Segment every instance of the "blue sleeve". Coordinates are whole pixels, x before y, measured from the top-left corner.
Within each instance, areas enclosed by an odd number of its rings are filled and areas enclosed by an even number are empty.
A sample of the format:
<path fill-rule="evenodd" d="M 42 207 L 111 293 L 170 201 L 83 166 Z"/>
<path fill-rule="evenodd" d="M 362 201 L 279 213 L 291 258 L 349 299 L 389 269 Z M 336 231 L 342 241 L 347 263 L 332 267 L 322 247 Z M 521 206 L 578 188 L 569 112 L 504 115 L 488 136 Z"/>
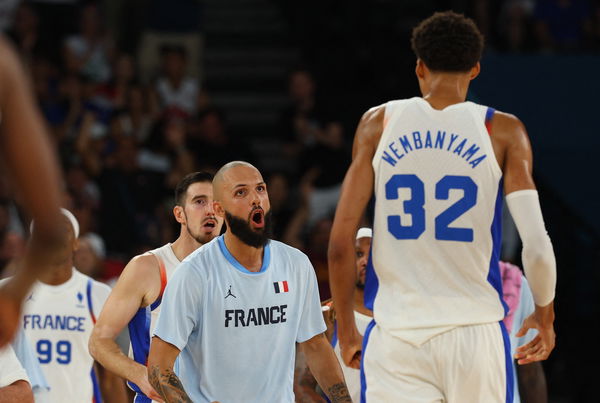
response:
<path fill-rule="evenodd" d="M 521 294 L 517 311 L 518 315 L 514 317 L 519 321 L 514 323 L 515 333 L 519 331 L 525 319 L 533 313 L 535 309 L 534 301 L 531 290 L 526 279 L 523 277 L 521 288 Z M 533 340 L 538 333 L 536 329 L 530 329 L 525 336 L 518 338 L 517 347 L 524 345 Z"/>
<path fill-rule="evenodd" d="M 162 298 L 160 313 L 153 334 L 163 340 L 175 346 L 181 351 L 186 346 L 189 336 L 196 328 L 201 321 L 202 287 L 202 279 L 190 262 L 183 262 L 177 269 L 168 283 Z"/>
<path fill-rule="evenodd" d="M 322 315 L 318 285 L 314 268 L 306 256 L 305 259 L 307 267 L 304 268 L 308 274 L 304 277 L 307 282 L 306 287 L 307 291 L 304 300 L 300 323 L 296 340 L 299 343 L 306 341 L 317 335 L 322 333 L 327 329 Z"/>

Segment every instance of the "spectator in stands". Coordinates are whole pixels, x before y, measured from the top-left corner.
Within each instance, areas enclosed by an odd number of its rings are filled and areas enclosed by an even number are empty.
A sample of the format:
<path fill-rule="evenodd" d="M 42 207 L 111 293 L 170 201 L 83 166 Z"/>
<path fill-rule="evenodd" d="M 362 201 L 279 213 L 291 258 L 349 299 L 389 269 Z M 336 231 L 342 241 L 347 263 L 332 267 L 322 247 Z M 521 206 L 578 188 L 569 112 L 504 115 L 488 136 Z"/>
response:
<path fill-rule="evenodd" d="M 309 198 L 309 213 L 308 222 L 309 226 L 318 220 L 329 215 L 334 211 L 338 201 L 342 183 L 345 173 L 345 169 L 350 163 L 350 153 L 344 141 L 343 126 L 338 122 L 333 121 L 328 123 L 323 131 L 317 136 L 315 144 L 307 148 L 302 157 L 302 170 L 305 174 L 303 179 L 309 182 L 313 189 Z"/>
<path fill-rule="evenodd" d="M 162 66 L 162 74 L 159 78 L 156 84 L 156 90 L 161 107 L 165 109 L 166 116 L 187 118 L 191 116 L 196 109 L 196 104 L 198 97 L 198 82 L 196 78 L 186 76 L 187 53 L 183 46 L 173 45 L 165 45 L 161 48 Z"/>
<path fill-rule="evenodd" d="M 164 174 L 142 170 L 139 166 L 138 159 L 139 149 L 134 139 L 124 137 L 117 141 L 115 151 L 101 161 L 97 178 L 102 196 L 102 203 L 99 216 L 99 224 L 100 234 L 106 242 L 108 251 L 129 255 L 141 244 L 158 244 L 160 236 L 155 211 L 157 207 L 165 197 Z"/>
<path fill-rule="evenodd" d="M 246 147 L 241 146 L 238 142 L 232 141 L 227 132 L 225 118 L 223 114 L 219 109 L 214 108 L 210 108 L 200 113 L 196 129 L 190 133 L 189 145 L 196 158 L 197 165 L 197 169 L 213 171 L 233 159 L 247 161 L 254 163 L 253 157 Z"/>
<path fill-rule="evenodd" d="M 106 255 L 105 245 L 103 239 L 98 234 L 89 232 L 79 238 L 79 247 L 74 256 L 74 266 L 81 272 L 99 281 L 103 275 L 103 262 Z"/>
<path fill-rule="evenodd" d="M 502 7 L 499 26 L 502 34 L 506 39 L 509 51 L 519 51 L 523 50 L 526 44 L 527 40 L 528 31 L 536 4 L 536 0 L 506 0 Z"/>
<path fill-rule="evenodd" d="M 120 113 L 118 119 L 122 133 L 127 136 L 130 136 L 140 143 L 145 142 L 148 138 L 153 127 L 156 121 L 160 111 L 149 91 L 139 85 L 135 85 L 129 88 L 125 106 L 125 110 Z"/>
<path fill-rule="evenodd" d="M 316 84 L 310 72 L 304 69 L 293 70 L 289 77 L 289 104 L 282 113 L 280 119 L 280 131 L 286 144 L 285 150 L 288 155 L 293 158 L 297 158 L 306 147 L 315 144 L 322 128 L 319 109 L 317 104 L 316 93 Z"/>
<path fill-rule="evenodd" d="M 267 185 L 271 207 L 271 211 L 273 218 L 273 239 L 284 241 L 285 232 L 293 216 L 298 203 L 290 196 L 290 185 L 287 178 L 283 173 L 275 172 L 268 176 L 267 181 Z"/>
<path fill-rule="evenodd" d="M 179 181 L 187 174 L 194 171 L 195 162 L 193 155 L 187 148 L 187 139 L 186 126 L 182 120 L 173 118 L 169 119 L 165 118 L 156 124 L 149 137 L 143 145 L 138 157 L 140 167 L 148 171 L 158 172 L 166 176 L 165 185 L 168 189 L 174 189 Z"/>
<path fill-rule="evenodd" d="M 99 89 L 100 94 L 111 104 L 113 110 L 121 110 L 126 108 L 130 90 L 136 82 L 136 74 L 134 61 L 131 55 L 125 54 L 123 53 L 116 59 L 112 69 L 111 80 Z"/>
<path fill-rule="evenodd" d="M 14 22 L 11 29 L 8 33 L 24 63 L 30 67 L 36 57 L 43 55 L 48 57 L 48 50 L 50 46 L 45 35 L 40 34 L 39 23 L 39 18 L 33 6 L 27 2 L 22 2 L 16 9 L 14 17 Z"/>
<path fill-rule="evenodd" d="M 82 8 L 79 22 L 80 26 L 80 33 L 75 35 L 70 36 L 65 40 L 64 47 L 64 59 L 67 70 L 71 73 L 78 74 L 82 74 L 94 82 L 105 83 L 111 78 L 111 62 L 113 51 L 113 46 L 111 41 L 104 31 L 103 23 L 97 5 L 93 3 L 89 3 Z"/>

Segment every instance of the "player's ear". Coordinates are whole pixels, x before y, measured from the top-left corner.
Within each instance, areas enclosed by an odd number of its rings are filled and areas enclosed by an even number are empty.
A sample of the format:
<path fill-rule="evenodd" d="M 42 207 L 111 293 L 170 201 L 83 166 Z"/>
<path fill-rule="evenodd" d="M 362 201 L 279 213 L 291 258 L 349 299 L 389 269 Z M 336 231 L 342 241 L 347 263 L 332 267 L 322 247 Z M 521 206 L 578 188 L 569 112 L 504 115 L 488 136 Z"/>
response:
<path fill-rule="evenodd" d="M 173 212 L 174 216 L 177 222 L 181 224 L 185 224 L 186 223 L 184 211 L 182 206 L 176 205 L 175 207 L 174 205 Z"/>
<path fill-rule="evenodd" d="M 417 79 L 423 80 L 425 75 L 425 66 L 422 60 L 421 59 L 417 59 L 415 70 L 416 76 L 419 78 Z"/>
<path fill-rule="evenodd" d="M 470 75 L 470 80 L 472 80 L 476 78 L 479 74 L 481 69 L 480 62 L 477 62 L 475 66 L 471 68 Z"/>
<path fill-rule="evenodd" d="M 79 239 L 74 239 L 73 244 L 73 251 L 77 251 L 79 248 Z"/>
<path fill-rule="evenodd" d="M 219 217 L 223 218 L 225 215 L 224 209 L 222 205 L 219 201 L 213 201 L 213 207 L 215 214 Z"/>

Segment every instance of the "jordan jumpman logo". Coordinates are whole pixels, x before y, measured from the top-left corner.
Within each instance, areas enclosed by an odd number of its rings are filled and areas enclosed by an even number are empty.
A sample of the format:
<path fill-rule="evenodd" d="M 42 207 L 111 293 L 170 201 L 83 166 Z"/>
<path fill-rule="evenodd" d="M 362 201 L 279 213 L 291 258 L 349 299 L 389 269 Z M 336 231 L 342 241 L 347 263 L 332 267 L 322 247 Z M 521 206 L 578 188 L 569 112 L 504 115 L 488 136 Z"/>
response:
<path fill-rule="evenodd" d="M 231 286 L 230 284 L 228 292 L 225 298 L 226 299 L 227 297 L 232 296 L 234 298 L 238 298 L 233 294 L 232 294 L 231 290 Z"/>

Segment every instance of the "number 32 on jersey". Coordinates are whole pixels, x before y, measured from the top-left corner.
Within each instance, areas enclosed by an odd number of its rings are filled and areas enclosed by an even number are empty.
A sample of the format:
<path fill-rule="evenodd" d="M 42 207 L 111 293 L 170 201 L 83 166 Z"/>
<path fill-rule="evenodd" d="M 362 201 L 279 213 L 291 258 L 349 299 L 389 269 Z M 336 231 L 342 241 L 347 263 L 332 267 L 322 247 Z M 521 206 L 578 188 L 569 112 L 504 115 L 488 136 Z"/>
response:
<path fill-rule="evenodd" d="M 448 200 L 451 189 L 463 190 L 463 197 L 449 207 L 435 218 L 435 236 L 436 240 L 450 241 L 473 242 L 473 230 L 469 228 L 462 228 L 450 227 L 450 224 L 476 205 L 478 188 L 475 182 L 469 176 L 459 176 L 447 175 L 435 184 L 435 200 Z M 410 189 L 411 198 L 403 202 L 404 213 L 410 215 L 412 219 L 411 225 L 402 225 L 400 215 L 391 215 L 387 217 L 388 231 L 397 239 L 417 239 L 426 231 L 425 208 L 425 187 L 423 181 L 417 176 L 413 174 L 396 174 L 389 179 L 385 186 L 385 195 L 387 200 L 399 200 L 399 189 L 406 188 Z"/>

